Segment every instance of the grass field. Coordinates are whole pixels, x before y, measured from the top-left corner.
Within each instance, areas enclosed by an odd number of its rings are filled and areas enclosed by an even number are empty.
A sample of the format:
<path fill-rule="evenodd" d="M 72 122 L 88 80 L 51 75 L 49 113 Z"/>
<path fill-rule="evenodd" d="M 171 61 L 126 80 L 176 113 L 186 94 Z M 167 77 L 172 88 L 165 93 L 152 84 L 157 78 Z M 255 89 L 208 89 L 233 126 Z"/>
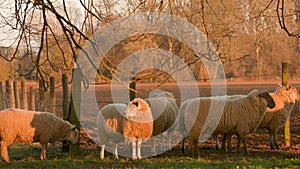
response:
<path fill-rule="evenodd" d="M 104 160 L 99 160 L 99 150 L 83 150 L 79 157 L 69 157 L 67 153 L 61 153 L 58 146 L 50 146 L 50 147 L 47 153 L 48 159 L 44 161 L 39 160 L 40 148 L 38 145 L 16 143 L 9 148 L 11 160 L 10 163 L 0 162 L 0 168 L 59 168 L 63 169 L 76 168 L 300 168 L 300 156 L 296 154 L 291 154 L 284 151 L 270 151 L 267 156 L 259 151 L 250 150 L 250 156 L 246 156 L 234 153 L 225 153 L 215 150 L 202 150 L 199 158 L 193 158 L 181 155 L 178 148 L 171 152 L 170 151 L 155 157 L 152 157 L 134 161 L 127 158 L 122 157 L 118 160 L 115 160 L 112 155 L 108 155 Z"/>

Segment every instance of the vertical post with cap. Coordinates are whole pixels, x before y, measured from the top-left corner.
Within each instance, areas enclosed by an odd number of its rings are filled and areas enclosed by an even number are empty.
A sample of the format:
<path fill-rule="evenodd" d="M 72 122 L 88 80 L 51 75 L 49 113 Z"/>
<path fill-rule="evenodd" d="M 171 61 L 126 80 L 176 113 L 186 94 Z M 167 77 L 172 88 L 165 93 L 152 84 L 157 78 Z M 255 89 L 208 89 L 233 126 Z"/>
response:
<path fill-rule="evenodd" d="M 286 147 L 289 147 L 290 145 L 290 119 L 289 116 L 285 124 L 284 129 L 284 142 Z M 283 86 L 287 86 L 287 64 L 288 63 L 284 62 L 282 64 L 282 84 Z"/>
<path fill-rule="evenodd" d="M 50 99 L 49 103 L 50 105 L 50 109 L 49 109 L 51 113 L 55 114 L 55 104 L 56 100 L 55 89 L 55 77 L 50 77 Z"/>
<path fill-rule="evenodd" d="M 81 72 L 79 68 L 75 68 L 73 69 L 72 84 L 72 92 L 71 103 L 71 107 L 70 122 L 75 125 L 76 125 L 76 127 L 80 132 L 80 114 L 81 96 Z M 69 154 L 71 157 L 78 156 L 80 153 L 80 143 L 75 143 L 77 144 L 70 144 Z"/>
<path fill-rule="evenodd" d="M 130 90 L 129 93 L 130 97 L 130 101 L 132 101 L 136 96 L 135 89 L 136 91 L 136 78 L 134 77 L 133 76 L 129 85 Z"/>

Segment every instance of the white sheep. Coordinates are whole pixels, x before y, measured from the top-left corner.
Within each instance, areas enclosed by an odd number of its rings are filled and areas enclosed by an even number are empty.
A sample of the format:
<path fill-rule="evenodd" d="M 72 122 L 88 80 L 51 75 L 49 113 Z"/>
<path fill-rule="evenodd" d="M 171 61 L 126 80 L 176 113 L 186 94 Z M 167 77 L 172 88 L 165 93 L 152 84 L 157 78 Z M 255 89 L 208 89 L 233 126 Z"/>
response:
<path fill-rule="evenodd" d="M 271 96 L 266 92 L 260 93 L 256 90 L 252 90 L 247 96 L 233 99 L 226 99 L 226 97 L 202 97 L 198 98 L 190 99 L 184 102 L 180 109 L 180 120 L 179 131 L 184 134 L 188 134 L 187 138 L 192 146 L 194 151 L 193 155 L 198 156 L 198 141 L 200 134 L 204 133 L 208 130 L 213 128 L 213 127 L 217 122 L 217 126 L 213 132 L 215 134 L 233 132 L 237 134 L 243 140 L 244 144 L 244 152 L 248 154 L 247 147 L 247 135 L 255 130 L 258 126 L 262 118 L 265 113 L 267 107 L 273 108 L 275 104 Z M 221 113 L 213 111 L 220 111 L 217 109 L 211 108 L 211 102 L 218 103 L 225 103 L 224 107 L 223 112 L 218 123 L 214 118 L 206 119 L 210 113 L 217 115 Z M 191 114 L 193 117 L 193 112 L 197 112 L 195 117 L 190 118 Z"/>
<path fill-rule="evenodd" d="M 287 87 L 286 87 L 279 85 L 275 92 L 270 94 L 275 102 L 276 106 L 272 109 L 267 109 L 263 119 L 260 124 L 258 128 L 265 128 L 269 130 L 270 134 L 269 133 L 270 141 L 270 148 L 273 149 L 279 149 L 279 145 L 278 145 L 276 137 L 276 133 L 280 127 L 281 128 L 285 124 L 294 106 L 295 102 L 299 100 L 300 98 L 299 92 L 298 92 L 296 88 L 288 84 Z"/>
<path fill-rule="evenodd" d="M 40 159 L 42 160 L 46 159 L 46 149 L 48 143 L 52 143 L 60 139 L 68 140 L 74 143 L 78 142 L 78 137 L 79 133 L 75 126 L 70 123 L 59 118 L 53 114 L 44 112 L 40 112 L 30 111 L 18 109 L 7 109 L 0 111 L 0 137 L 1 153 L 2 157 L 6 162 L 10 161 L 8 154 L 7 147 L 11 145 L 14 142 L 39 142 L 42 147 Z"/>
<path fill-rule="evenodd" d="M 122 141 L 128 142 L 132 143 L 132 159 L 141 159 L 141 147 L 142 141 L 146 140 L 150 138 L 153 130 L 153 120 L 151 110 L 148 104 L 144 100 L 137 98 L 130 102 L 128 106 L 124 104 L 110 104 L 103 107 L 98 114 L 97 119 L 97 123 L 98 135 L 100 142 L 102 145 L 100 153 L 100 159 L 104 159 L 104 152 L 105 146 L 110 140 L 114 141 L 114 150 L 115 158 L 118 158 L 117 144 Z M 135 144 L 137 140 L 137 145 Z M 137 146 L 137 151 L 135 150 Z"/>
<path fill-rule="evenodd" d="M 162 144 L 161 145 L 161 151 L 163 151 L 164 146 L 163 135 L 162 133 L 166 131 L 167 133 L 167 143 L 168 149 L 171 149 L 171 145 L 170 141 L 172 132 L 176 129 L 176 121 L 179 114 L 179 109 L 176 103 L 176 101 L 172 93 L 164 91 L 160 91 L 160 92 L 151 93 L 152 95 L 153 96 L 145 100 L 149 105 L 151 109 L 152 115 L 154 120 L 153 124 L 152 143 L 152 150 L 150 150 L 156 154 L 155 144 L 155 140 L 154 136 L 161 135 Z"/>

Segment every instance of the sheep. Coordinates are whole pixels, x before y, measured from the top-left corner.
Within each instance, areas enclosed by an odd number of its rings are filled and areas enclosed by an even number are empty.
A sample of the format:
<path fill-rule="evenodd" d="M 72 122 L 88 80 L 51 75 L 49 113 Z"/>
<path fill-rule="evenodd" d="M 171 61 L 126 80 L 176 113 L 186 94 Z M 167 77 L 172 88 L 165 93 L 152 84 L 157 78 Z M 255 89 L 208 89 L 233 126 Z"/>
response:
<path fill-rule="evenodd" d="M 158 135 L 161 135 L 162 144 L 161 148 L 162 152 L 164 146 L 163 137 L 162 133 L 166 131 L 167 131 L 167 143 L 168 149 L 171 149 L 171 144 L 170 142 L 171 134 L 176 128 L 176 121 L 179 114 L 179 109 L 175 101 L 176 101 L 172 93 L 164 91 L 150 93 L 154 96 L 146 99 L 145 100 L 149 105 L 151 109 L 152 115 L 154 120 L 153 125 L 153 130 L 152 137 L 154 137 Z M 152 138 L 152 149 L 151 151 L 155 154 L 156 154 L 155 145 L 155 140 L 156 139 Z"/>
<path fill-rule="evenodd" d="M 266 112 L 261 122 L 258 127 L 260 129 L 266 129 L 269 131 L 270 149 L 279 149 L 279 146 L 277 142 L 276 135 L 278 129 L 282 127 L 285 123 L 291 112 L 296 101 L 300 100 L 300 96 L 299 93 L 296 88 L 289 84 L 285 87 L 279 84 L 278 88 L 272 93 L 270 93 L 270 94 L 275 102 L 276 106 L 273 109 L 267 108 Z M 232 150 L 231 141 L 231 137 L 232 133 L 227 135 L 223 138 L 224 142 L 227 140 L 227 144 L 229 148 L 229 150 Z M 239 141 L 237 144 L 238 148 L 240 144 L 240 142 Z"/>
<path fill-rule="evenodd" d="M 242 97 L 244 97 L 247 95 L 226 95 L 224 96 L 218 96 L 218 98 L 224 97 L 222 98 L 225 99 L 227 100 L 230 99 L 234 99 Z M 185 137 L 187 133 L 186 132 L 184 128 L 182 131 L 182 127 L 181 129 L 178 130 L 181 130 L 181 131 L 184 136 L 182 143 L 182 154 L 186 153 L 185 152 Z M 215 140 L 216 141 L 216 145 L 215 147 L 218 151 L 219 149 L 219 142 L 218 135 L 220 134 L 214 134 L 213 132 L 212 136 Z M 225 145 L 226 135 L 229 135 L 229 133 L 224 133 L 224 134 L 222 138 L 222 150 L 227 147 Z M 180 108 L 180 112 L 185 112 L 186 110 L 185 111 L 188 102 L 190 101 L 186 101 L 186 102 L 182 104 Z M 180 121 L 182 122 L 182 118 Z M 184 116 L 179 117 L 181 118 Z M 183 126 L 182 124 L 181 127 Z"/>
<path fill-rule="evenodd" d="M 188 134 L 187 138 L 192 146 L 194 151 L 192 155 L 198 156 L 198 141 L 200 134 L 204 133 L 210 129 L 213 130 L 213 126 L 217 126 L 216 127 L 213 132 L 215 134 L 219 134 L 231 132 L 235 133 L 243 140 L 244 144 L 244 152 L 248 155 L 247 146 L 247 137 L 248 133 L 252 132 L 256 129 L 264 114 L 267 108 L 268 107 L 273 108 L 275 105 L 274 101 L 270 95 L 266 92 L 258 93 L 258 90 L 252 90 L 248 95 L 244 97 L 240 97 L 233 99 L 226 99 L 226 97 L 202 97 L 190 99 L 184 102 L 180 108 L 180 120 L 179 131 L 183 134 Z M 220 113 L 213 111 L 220 111 L 218 110 L 210 107 L 212 102 L 220 104 L 224 103 L 223 115 L 222 113 L 219 122 L 214 119 L 208 119 L 210 118 L 209 114 L 220 115 Z M 192 117 L 195 115 L 192 113 L 196 111 L 196 117 Z M 185 138 L 182 143 L 184 144 Z"/>
<path fill-rule="evenodd" d="M 258 128 L 263 129 L 265 128 L 269 130 L 270 146 L 271 149 L 279 149 L 279 145 L 278 145 L 276 137 L 276 133 L 280 127 L 284 126 L 284 125 L 290 114 L 296 101 L 300 100 L 300 96 L 299 93 L 296 88 L 289 84 L 285 87 L 280 85 L 279 86 L 275 91 L 275 92 L 270 94 L 275 102 L 276 106 L 272 109 L 267 109 L 262 121 L 261 122 Z"/>
<path fill-rule="evenodd" d="M 70 141 L 77 144 L 79 132 L 75 125 L 63 120 L 52 113 L 31 111 L 10 108 L 0 111 L 0 138 L 1 154 L 4 161 L 9 162 L 10 160 L 8 154 L 7 147 L 11 145 L 14 142 L 39 142 L 42 147 L 40 158 L 42 160 L 46 159 L 46 151 L 48 143 L 52 143 L 56 141 L 61 139 Z"/>
<path fill-rule="evenodd" d="M 104 152 L 105 146 L 110 140 L 114 141 L 114 150 L 115 158 L 118 159 L 118 155 L 117 144 L 122 141 L 128 142 L 132 142 L 132 159 L 141 159 L 141 147 L 142 141 L 149 139 L 151 137 L 153 129 L 153 120 L 151 110 L 148 104 L 142 99 L 136 98 L 130 102 L 128 106 L 124 104 L 110 104 L 103 107 L 99 112 L 97 116 L 97 123 L 98 135 L 100 142 L 102 145 L 100 153 L 100 159 L 104 159 Z M 137 152 L 135 151 L 137 146 Z M 135 144 L 137 140 L 137 145 Z"/>

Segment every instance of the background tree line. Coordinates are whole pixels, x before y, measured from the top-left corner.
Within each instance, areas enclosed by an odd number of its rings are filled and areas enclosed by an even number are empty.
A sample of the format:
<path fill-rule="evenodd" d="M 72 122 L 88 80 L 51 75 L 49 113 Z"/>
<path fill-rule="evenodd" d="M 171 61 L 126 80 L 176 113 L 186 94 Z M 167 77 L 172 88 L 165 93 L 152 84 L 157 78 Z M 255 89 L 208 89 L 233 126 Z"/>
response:
<path fill-rule="evenodd" d="M 39 77 L 46 81 L 48 76 L 59 76 L 63 73 L 70 73 L 75 64 L 78 55 L 82 50 L 82 46 L 88 41 L 92 41 L 89 37 L 104 25 L 120 18 L 129 16 L 139 12 L 150 12 L 165 13 L 184 18 L 203 32 L 214 45 L 225 69 L 226 77 L 233 80 L 258 80 L 275 79 L 280 77 L 281 61 L 288 62 L 289 78 L 298 80 L 300 71 L 299 47 L 300 19 L 300 5 L 298 0 L 287 1 L 283 0 L 248 0 L 244 1 L 236 0 L 225 1 L 221 0 L 133 0 L 80 0 L 76 1 L 58 0 L 53 1 L 47 0 L 20 0 L 10 1 L 0 0 L 1 15 L 0 30 L 3 35 L 0 64 L 3 70 L 0 74 L 1 80 L 22 75 L 30 79 Z M 141 35 L 137 34 L 122 41 L 111 49 L 107 54 L 101 65 L 97 65 L 99 69 L 98 80 L 102 82 L 111 80 L 117 64 L 129 55 L 137 51 L 150 48 L 158 48 L 167 50 L 178 56 L 188 64 L 198 80 L 205 80 L 209 78 L 202 64 L 198 54 L 193 52 L 190 48 L 183 43 L 170 37 L 156 34 L 147 34 Z M 137 75 L 142 81 L 166 81 L 173 79 L 161 70 L 148 70 Z"/>

